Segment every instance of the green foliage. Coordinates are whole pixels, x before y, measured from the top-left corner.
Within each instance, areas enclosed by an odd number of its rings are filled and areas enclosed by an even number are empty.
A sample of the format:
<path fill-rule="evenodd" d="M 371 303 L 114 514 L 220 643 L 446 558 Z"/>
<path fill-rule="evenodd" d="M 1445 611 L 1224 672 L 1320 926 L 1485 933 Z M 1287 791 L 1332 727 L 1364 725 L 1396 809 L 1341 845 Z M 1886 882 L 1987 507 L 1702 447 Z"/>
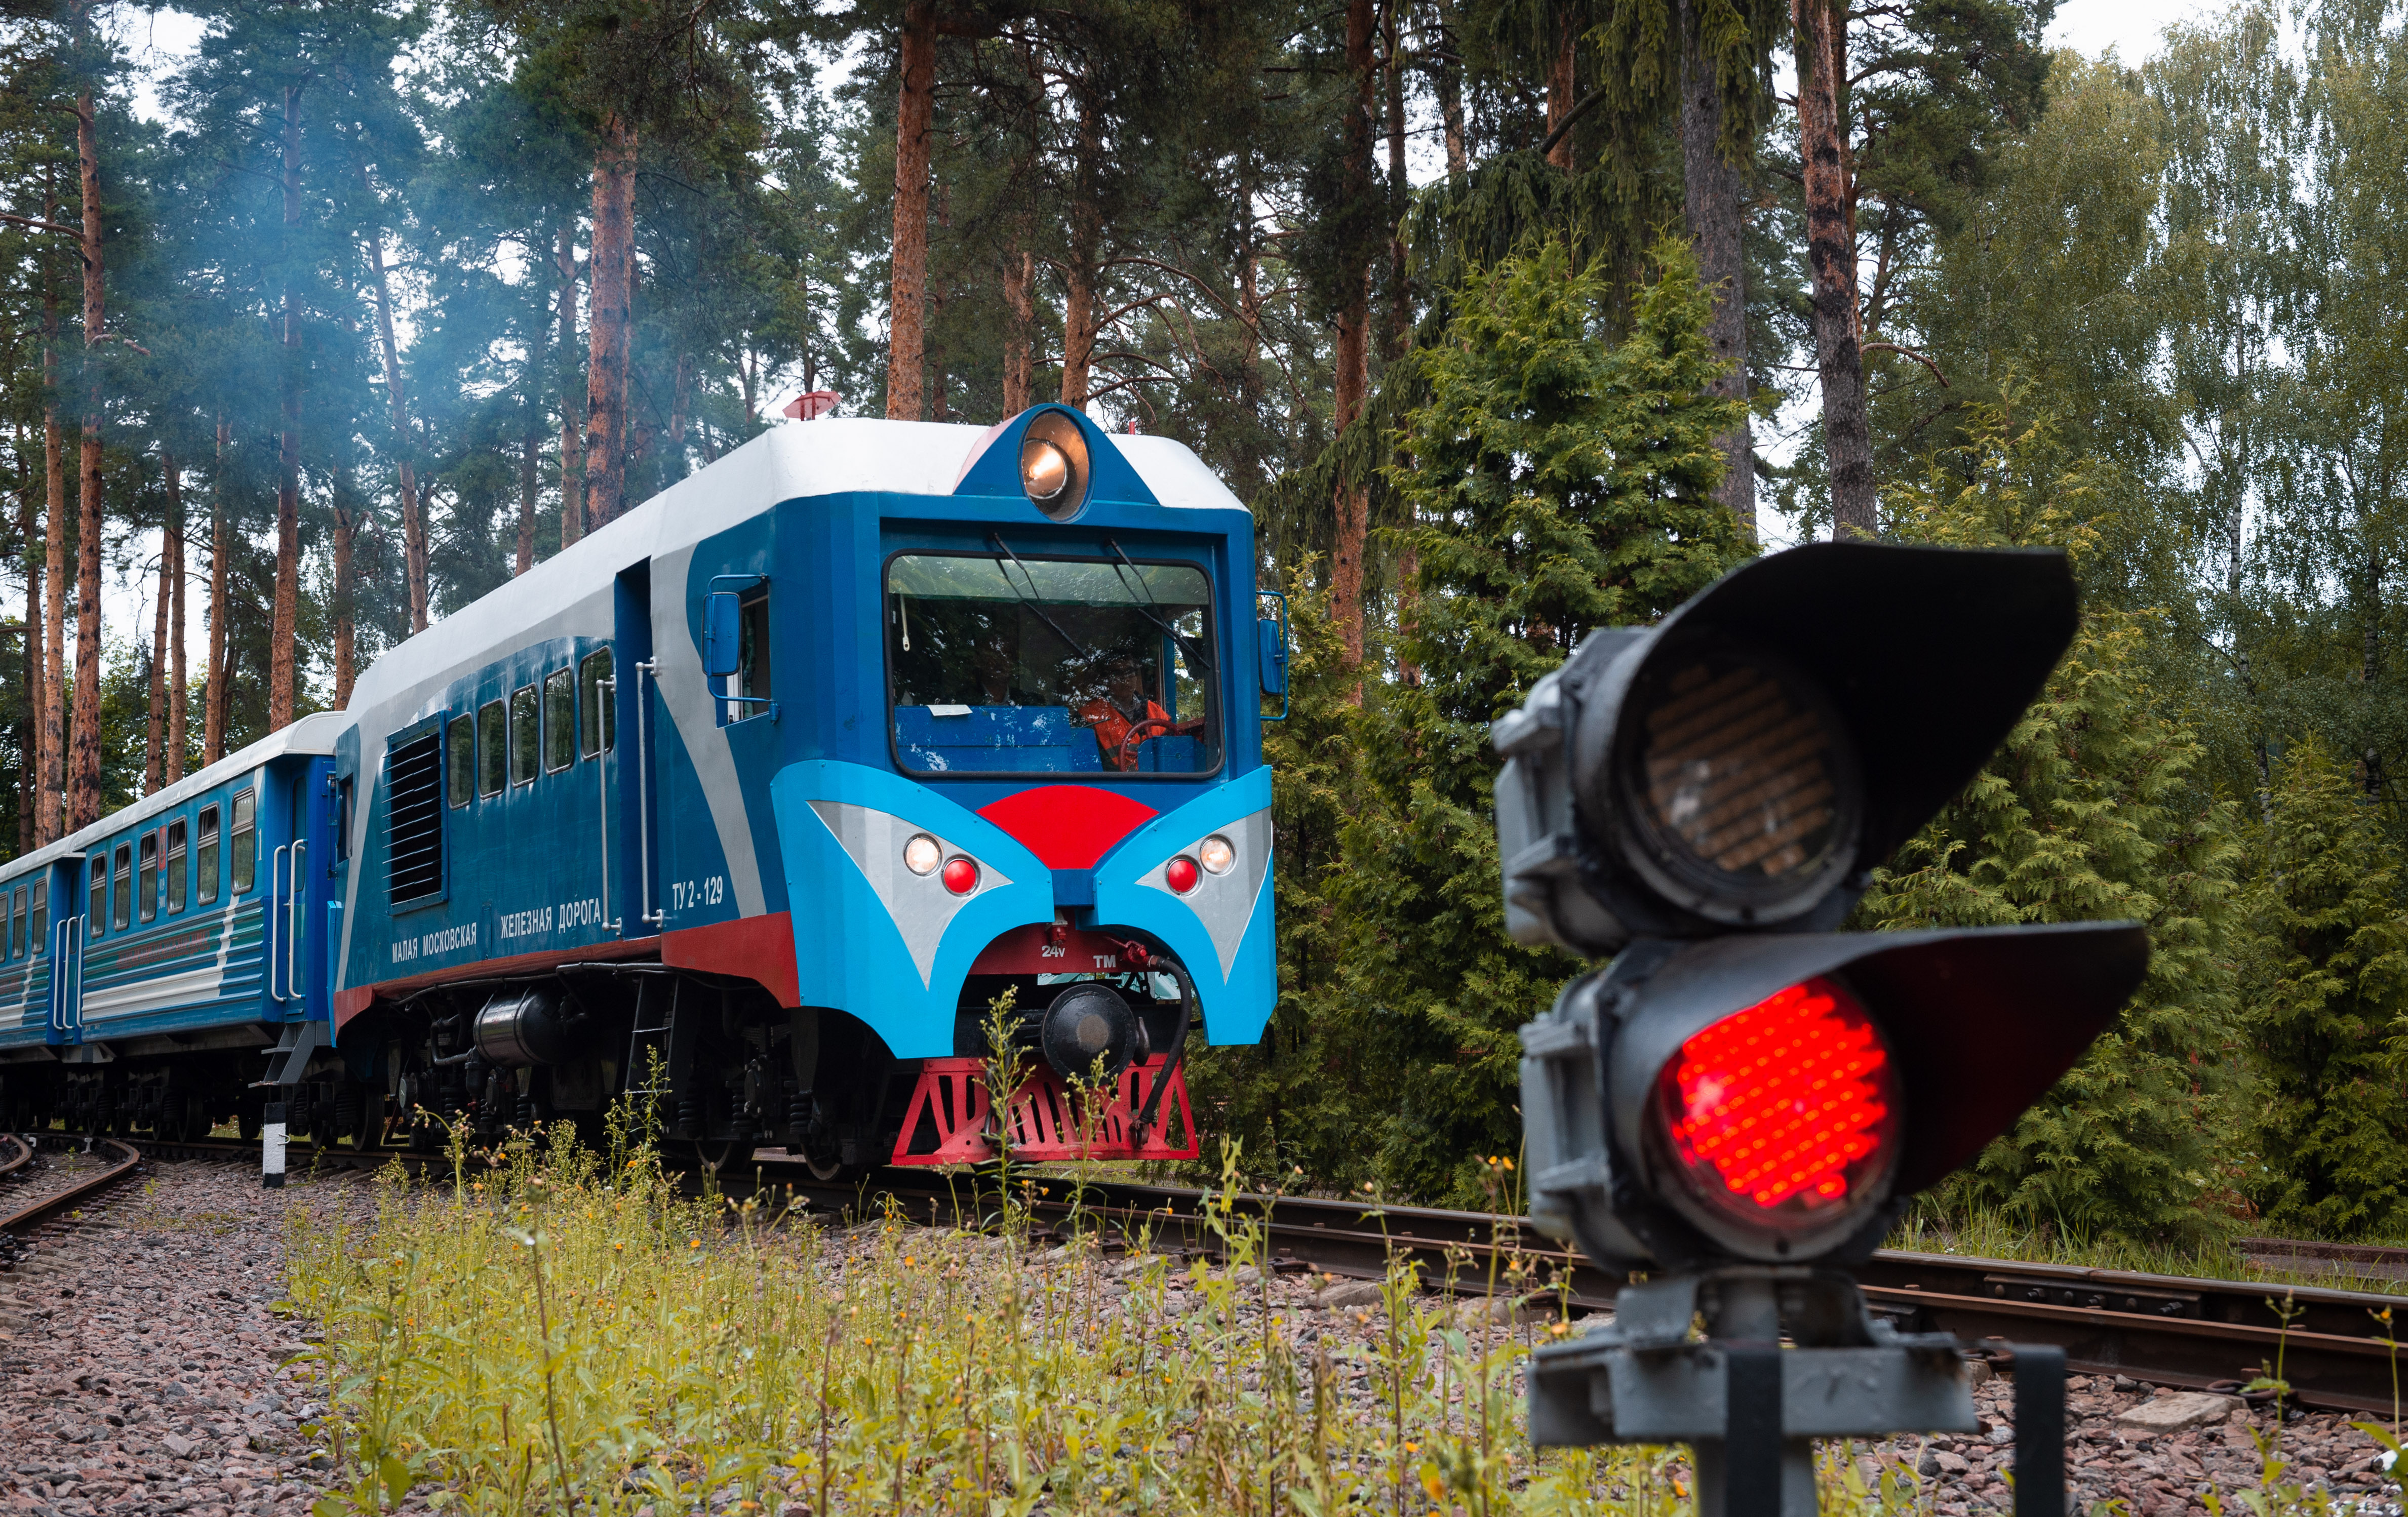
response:
<path fill-rule="evenodd" d="M 1414 597 L 1402 608 L 1401 657 L 1417 675 L 1369 692 L 1359 723 L 1362 779 L 1326 893 L 1344 957 L 1329 988 L 1306 1003 L 1352 1053 L 1358 1139 L 1381 1178 L 1426 1199 L 1480 1202 L 1484 1156 L 1517 1152 L 1515 1027 L 1550 1000 L 1571 961 L 1513 945 L 1503 934 L 1487 727 L 1592 629 L 1656 619 L 1737 561 L 1746 549 L 1735 521 L 1710 498 L 1722 465 L 1711 438 L 1730 424 L 1737 406 L 1702 394 L 1715 361 L 1702 333 L 1708 308 L 1684 246 L 1668 241 L 1656 249 L 1657 276 L 1636 294 L 1628 336 L 1610 343 L 1600 333 L 1606 279 L 1552 241 L 1466 276 L 1445 339 L 1424 355 L 1429 400 L 1407 418 L 1389 483 L 1410 509 L 1396 547 L 1418 565 Z"/>
<path fill-rule="evenodd" d="M 2233 807 L 2200 793 L 2190 779 L 2201 752 L 2198 738 L 2152 687 L 2143 652 L 2153 616 L 2093 605 L 2063 662 L 1995 756 L 1965 792 L 1899 852 L 1857 909 L 1859 924 L 1896 928 L 2134 919 L 2149 926 L 2153 950 L 2148 974 L 2131 1004 L 2081 1062 L 1941 1196 L 1939 1204 L 1995 1206 L 2064 1232 L 2156 1237 L 2200 1235 L 2214 1228 L 2205 1203 L 2216 1188 L 2221 1132 L 2228 1132 L 2239 1031 L 2231 970 L 2241 852 Z M 1903 536 L 1953 546 L 2063 545 L 2080 564 L 2099 544 L 2099 521 L 2130 506 L 2131 484 L 2114 467 L 2067 453 L 2044 421 L 2013 430 L 1995 409 L 1966 448 L 1932 461 L 1926 474 L 1890 497 Z"/>
<path fill-rule="evenodd" d="M 2249 901 L 2259 951 L 2247 979 L 2250 1034 L 2263 1070 L 2255 1125 L 2262 1169 L 2247 1186 L 2272 1228 L 2288 1236 L 2344 1238 L 2396 1234 L 2408 1224 L 2408 1061 L 2394 1039 L 2408 1032 L 2408 920 L 2403 920 L 2398 866 L 2363 790 L 2313 737 L 2287 753 L 2275 777 L 2262 852 L 2265 870 Z"/>

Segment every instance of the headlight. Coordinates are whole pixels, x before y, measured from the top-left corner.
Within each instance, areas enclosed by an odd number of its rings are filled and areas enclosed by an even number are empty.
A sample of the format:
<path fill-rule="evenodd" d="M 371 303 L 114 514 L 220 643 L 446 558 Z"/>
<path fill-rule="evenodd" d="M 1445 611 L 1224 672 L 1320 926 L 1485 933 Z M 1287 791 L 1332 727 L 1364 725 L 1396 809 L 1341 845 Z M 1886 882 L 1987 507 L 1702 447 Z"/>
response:
<path fill-rule="evenodd" d="M 1020 456 L 1021 483 L 1027 497 L 1046 517 L 1058 522 L 1072 519 L 1083 506 L 1090 477 L 1087 443 L 1076 420 L 1066 411 L 1048 408 L 1032 417 L 1023 436 Z"/>
<path fill-rule="evenodd" d="M 1214 835 L 1204 840 L 1197 849 L 1197 857 L 1205 870 L 1216 876 L 1226 874 L 1235 863 L 1235 850 L 1229 839 L 1223 836 Z"/>
<path fill-rule="evenodd" d="M 934 871 L 941 861 L 941 848 L 934 837 L 924 833 L 913 835 L 904 845 L 902 857 L 906 867 L 915 875 L 924 877 Z"/>

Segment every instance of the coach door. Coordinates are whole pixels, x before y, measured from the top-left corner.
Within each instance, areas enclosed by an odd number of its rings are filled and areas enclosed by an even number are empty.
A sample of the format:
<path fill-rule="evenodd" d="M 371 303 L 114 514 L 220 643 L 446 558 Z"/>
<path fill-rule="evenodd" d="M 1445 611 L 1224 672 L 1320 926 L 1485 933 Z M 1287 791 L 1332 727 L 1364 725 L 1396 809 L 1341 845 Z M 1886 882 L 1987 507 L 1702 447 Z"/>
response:
<path fill-rule="evenodd" d="M 618 861 L 632 861 L 632 870 L 612 871 L 604 912 L 622 936 L 640 938 L 657 933 L 664 915 L 659 892 L 661 838 L 656 823 L 657 796 L 656 767 L 663 717 L 652 654 L 649 562 L 620 572 L 615 588 L 612 708 L 619 716 L 622 736 L 603 756 L 615 802 L 618 834 L 628 841 L 616 852 Z M 607 833 L 603 844 L 607 859 L 610 853 Z"/>
<path fill-rule="evenodd" d="M 50 958 L 50 1042 L 57 1046 L 79 1041 L 81 1029 L 85 922 L 84 855 L 75 854 L 54 862 L 47 871 L 49 906 L 48 950 Z"/>

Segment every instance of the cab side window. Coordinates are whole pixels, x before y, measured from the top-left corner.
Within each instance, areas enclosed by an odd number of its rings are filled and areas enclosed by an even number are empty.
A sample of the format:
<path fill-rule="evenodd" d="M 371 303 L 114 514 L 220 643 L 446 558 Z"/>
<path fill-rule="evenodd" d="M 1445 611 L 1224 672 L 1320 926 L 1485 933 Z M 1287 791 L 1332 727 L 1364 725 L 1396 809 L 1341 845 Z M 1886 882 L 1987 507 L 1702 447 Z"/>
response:
<path fill-rule="evenodd" d="M 513 692 L 509 703 L 509 779 L 512 785 L 532 782 L 538 771 L 539 707 L 538 687 L 531 684 Z"/>
<path fill-rule="evenodd" d="M 160 832 L 154 830 L 141 836 L 139 842 L 139 880 L 136 896 L 139 919 L 146 923 L 155 920 L 158 913 L 160 892 Z"/>
<path fill-rule="evenodd" d="M 213 903 L 220 894 L 221 816 L 219 808 L 213 805 L 205 808 L 199 812 L 196 871 L 198 878 L 198 900 L 205 905 Z"/>
<path fill-rule="evenodd" d="M 507 708 L 504 702 L 496 700 L 480 707 L 478 715 L 478 791 L 482 797 L 497 794 L 505 788 L 508 742 Z"/>
<path fill-rule="evenodd" d="M 569 767 L 576 760 L 577 731 L 575 678 L 573 670 L 563 668 L 548 675 L 544 680 L 542 703 L 543 761 L 546 772 L 556 772 Z"/>
<path fill-rule="evenodd" d="M 231 890 L 236 895 L 249 892 L 255 882 L 257 858 L 256 790 L 246 789 L 234 795 L 230 843 Z"/>
<path fill-rule="evenodd" d="M 473 717 L 464 715 L 452 721 L 448 728 L 447 768 L 448 801 L 452 808 L 466 807 L 476 794 L 476 723 Z"/>
<path fill-rule="evenodd" d="M 614 742 L 614 701 L 610 698 L 615 693 L 612 653 L 607 647 L 589 655 L 579 665 L 579 682 L 581 698 L 580 735 L 580 751 L 582 757 L 594 757 L 611 749 Z"/>
<path fill-rule="evenodd" d="M 170 823 L 166 830 L 165 866 L 165 895 L 167 911 L 172 915 L 185 909 L 188 898 L 189 881 L 187 866 L 188 844 L 188 823 L 179 818 Z"/>
<path fill-rule="evenodd" d="M 766 583 L 746 594 L 739 601 L 739 665 L 734 694 L 763 703 L 772 698 L 769 588 Z M 736 717 L 759 714 L 764 708 L 756 704 L 738 708 Z"/>

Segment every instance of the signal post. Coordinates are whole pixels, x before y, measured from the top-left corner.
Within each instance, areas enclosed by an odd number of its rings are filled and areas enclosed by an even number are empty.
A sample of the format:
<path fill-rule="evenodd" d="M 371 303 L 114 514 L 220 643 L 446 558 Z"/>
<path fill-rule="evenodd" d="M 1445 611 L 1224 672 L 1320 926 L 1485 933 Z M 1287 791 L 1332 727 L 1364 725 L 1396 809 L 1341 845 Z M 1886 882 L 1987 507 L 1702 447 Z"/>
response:
<path fill-rule="evenodd" d="M 2126 1003 L 2148 964 L 2146 932 L 2133 922 L 1873 933 L 1836 932 L 1882 863 L 1972 779 L 2044 682 L 2076 629 L 2076 590 L 2062 553 L 1827 543 L 1766 557 L 1726 576 L 1652 628 L 1598 631 L 1496 727 L 1498 820 L 1510 933 L 1611 962 L 1572 983 L 1521 1036 L 1532 1222 L 1608 1267 L 1649 1275 L 1621 1291 L 1611 1327 L 1539 1350 L 1530 1369 L 1530 1433 L 1539 1445 L 1688 1442 L 1695 1453 L 1700 1517 L 1812 1517 L 1813 1439 L 1977 1428 L 1957 1339 L 1898 1332 L 1869 1312 L 1849 1269 L 1874 1250 L 1914 1195 L 1971 1159 L 2063 1074 Z M 2062 1352 L 2018 1351 L 2018 1517 L 2062 1512 Z"/>

